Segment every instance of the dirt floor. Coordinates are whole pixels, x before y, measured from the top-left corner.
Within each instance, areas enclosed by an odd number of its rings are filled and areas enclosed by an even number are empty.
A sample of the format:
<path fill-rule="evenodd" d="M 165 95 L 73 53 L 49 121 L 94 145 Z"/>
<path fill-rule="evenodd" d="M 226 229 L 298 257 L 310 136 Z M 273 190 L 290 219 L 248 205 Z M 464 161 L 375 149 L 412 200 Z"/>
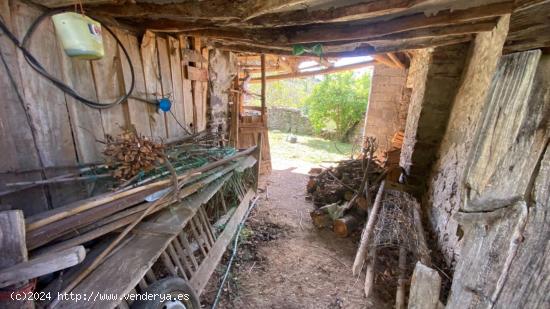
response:
<path fill-rule="evenodd" d="M 305 162 L 284 160 L 280 159 L 273 162 L 273 172 L 262 180 L 261 185 L 262 191 L 257 208 L 251 215 L 241 234 L 242 239 L 231 276 L 224 288 L 219 308 L 385 308 L 390 307 L 380 302 L 368 303 L 363 294 L 364 274 L 356 279 L 350 272 L 356 250 L 358 237 L 338 238 L 329 230 L 319 230 L 313 226 L 309 214 L 314 207 L 311 203 L 305 200 L 305 188 L 308 177 L 307 173 L 314 165 Z M 202 303 L 207 309 L 211 306 L 220 282 L 220 275 L 225 269 L 229 249 L 216 274 L 214 275 L 202 296 Z"/>

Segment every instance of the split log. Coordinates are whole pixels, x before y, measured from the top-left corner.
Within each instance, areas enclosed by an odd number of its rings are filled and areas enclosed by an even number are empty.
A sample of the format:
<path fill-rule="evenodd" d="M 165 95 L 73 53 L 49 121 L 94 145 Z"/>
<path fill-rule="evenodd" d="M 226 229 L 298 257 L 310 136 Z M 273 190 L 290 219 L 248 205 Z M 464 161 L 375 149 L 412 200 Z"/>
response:
<path fill-rule="evenodd" d="M 384 190 L 385 184 L 385 179 L 381 183 L 377 194 L 375 200 L 371 214 L 368 219 L 368 221 L 363 231 L 360 244 L 358 249 L 352 269 L 352 273 L 357 276 L 361 271 L 365 258 L 368 244 L 372 236 L 376 220 L 377 215 L 380 209 L 382 202 L 382 198 Z"/>
<path fill-rule="evenodd" d="M 314 226 L 318 228 L 322 228 L 329 227 L 332 225 L 332 220 L 330 216 L 325 212 L 321 210 L 318 209 L 311 212 L 310 213 L 311 218 Z"/>
<path fill-rule="evenodd" d="M 348 214 L 344 216 L 333 221 L 333 232 L 339 237 L 343 238 L 347 237 L 355 230 L 360 226 L 361 221 L 356 215 L 352 214 Z"/>
<path fill-rule="evenodd" d="M 411 281 L 411 287 L 409 297 L 408 309 L 438 309 L 439 303 L 439 298 L 441 283 L 441 279 L 438 272 L 424 265 L 420 262 L 417 262 Z"/>
<path fill-rule="evenodd" d="M 367 199 L 363 196 L 359 196 L 355 201 L 355 204 L 358 208 L 363 210 L 366 211 L 368 210 L 368 203 Z"/>
<path fill-rule="evenodd" d="M 307 184 L 307 192 L 310 193 L 316 192 L 315 191 L 317 187 L 317 182 L 312 178 L 310 178 Z"/>

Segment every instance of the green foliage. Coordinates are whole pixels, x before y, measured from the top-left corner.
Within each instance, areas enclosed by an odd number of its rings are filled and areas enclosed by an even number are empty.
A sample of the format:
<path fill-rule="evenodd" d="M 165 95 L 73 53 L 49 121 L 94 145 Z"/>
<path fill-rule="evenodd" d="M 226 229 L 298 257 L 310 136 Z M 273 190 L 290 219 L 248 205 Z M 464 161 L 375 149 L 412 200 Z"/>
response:
<path fill-rule="evenodd" d="M 304 108 L 306 99 L 310 96 L 316 83 L 315 78 L 307 78 L 305 79 L 292 79 L 275 81 L 267 83 L 266 96 L 267 106 L 288 107 L 303 109 Z M 261 92 L 261 84 L 258 83 L 250 85 L 249 91 L 258 94 Z M 260 106 L 260 98 L 254 97 L 252 101 L 246 104 L 251 105 Z"/>
<path fill-rule="evenodd" d="M 354 75 L 352 71 L 326 75 L 323 80 L 314 87 L 312 95 L 306 101 L 306 105 L 309 118 L 316 133 L 320 133 L 324 129 L 333 127 L 338 137 L 342 139 L 345 135 L 357 122 L 362 120 L 368 103 L 369 90 L 370 86 L 370 74 L 365 73 L 359 76 Z"/>

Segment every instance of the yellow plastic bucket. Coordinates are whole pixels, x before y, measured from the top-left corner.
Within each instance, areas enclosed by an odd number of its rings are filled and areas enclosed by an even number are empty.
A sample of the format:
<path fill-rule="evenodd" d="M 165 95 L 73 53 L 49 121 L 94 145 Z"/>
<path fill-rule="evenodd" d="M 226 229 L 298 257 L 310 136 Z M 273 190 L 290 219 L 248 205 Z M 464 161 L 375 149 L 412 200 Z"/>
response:
<path fill-rule="evenodd" d="M 52 18 L 57 35 L 60 39 L 67 56 L 76 58 L 92 60 L 101 59 L 104 55 L 104 50 L 102 38 L 102 31 L 100 23 L 84 15 L 72 12 L 67 12 L 54 15 Z"/>

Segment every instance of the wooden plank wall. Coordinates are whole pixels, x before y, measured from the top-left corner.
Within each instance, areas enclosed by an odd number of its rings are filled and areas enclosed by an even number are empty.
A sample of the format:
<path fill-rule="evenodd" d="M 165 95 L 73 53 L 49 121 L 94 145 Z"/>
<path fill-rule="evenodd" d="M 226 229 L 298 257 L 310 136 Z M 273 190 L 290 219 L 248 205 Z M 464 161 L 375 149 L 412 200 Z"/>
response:
<path fill-rule="evenodd" d="M 93 109 L 65 94 L 31 68 L 21 52 L 0 32 L 0 49 L 4 62 L 0 61 L 0 134 L 0 193 L 11 189 L 4 184 L 17 181 L 45 179 L 66 173 L 81 165 L 102 161 L 103 140 L 107 134 L 114 136 L 127 128 L 135 128 L 140 134 L 157 139 L 175 138 L 187 134 L 177 122 L 193 131 L 200 132 L 206 128 L 207 116 L 207 82 L 200 80 L 188 80 L 185 71 L 186 66 L 207 69 L 208 63 L 188 58 L 190 48 L 200 55 L 208 55 L 207 49 L 201 47 L 201 39 L 182 36 L 176 37 L 148 32 L 141 38 L 124 30 L 114 28 L 115 33 L 127 50 L 135 71 L 134 97 L 152 100 L 169 95 L 173 104 L 172 113 L 157 112 L 156 107 L 133 98 L 110 109 L 101 110 Z M 97 61 L 76 60 L 66 56 L 56 35 L 51 20 L 46 20 L 37 29 L 31 41 L 30 50 L 49 72 L 76 90 L 86 98 L 103 102 L 112 102 L 130 89 L 131 77 L 130 67 L 122 50 L 111 35 L 104 31 L 105 58 Z M 86 197 L 90 194 L 90 188 L 84 184 L 65 185 L 61 186 L 52 185 L 25 190 L 18 193 L 0 196 L 0 206 L 4 208 L 22 209 L 27 216 Z M 0 15 L 11 31 L 21 39 L 41 11 L 20 1 L 0 0 Z"/>

